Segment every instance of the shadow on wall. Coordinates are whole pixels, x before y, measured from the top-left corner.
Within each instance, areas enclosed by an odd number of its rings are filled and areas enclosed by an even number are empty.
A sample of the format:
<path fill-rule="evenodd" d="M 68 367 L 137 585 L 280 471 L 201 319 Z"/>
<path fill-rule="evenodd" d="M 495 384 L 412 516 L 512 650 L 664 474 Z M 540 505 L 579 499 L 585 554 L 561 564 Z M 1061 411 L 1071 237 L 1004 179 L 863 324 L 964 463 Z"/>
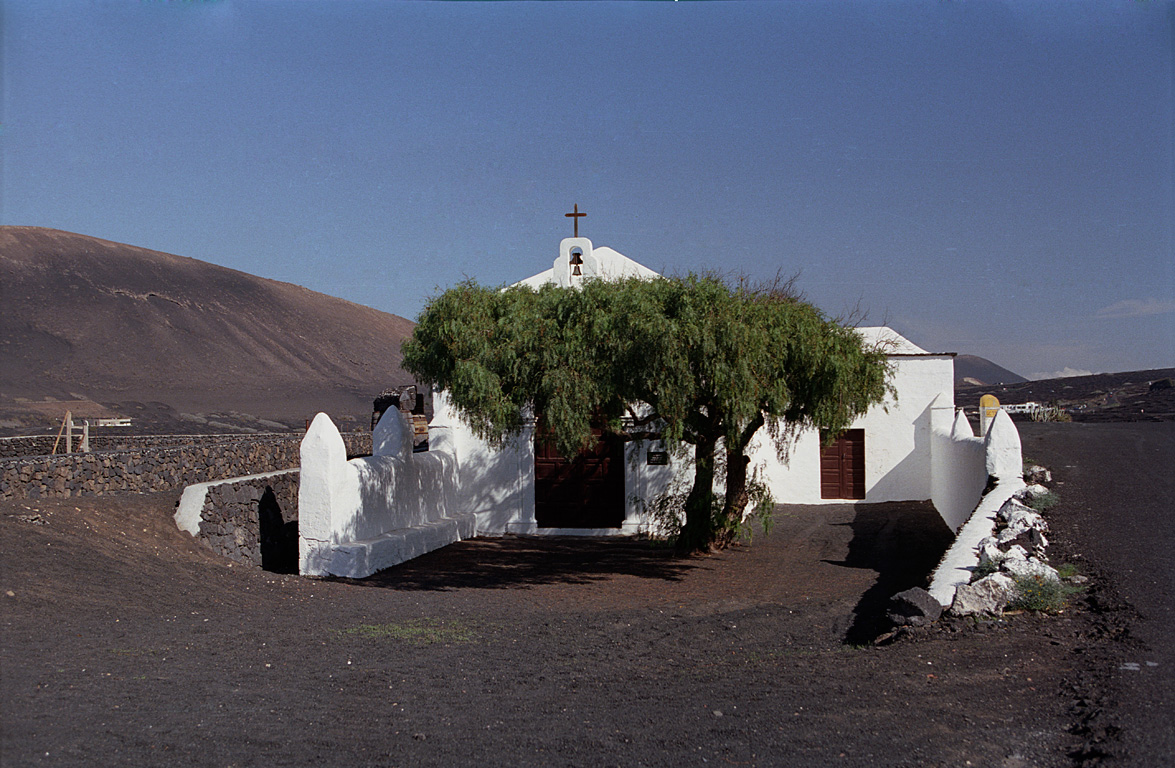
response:
<path fill-rule="evenodd" d="M 867 500 L 898 501 L 913 499 L 918 500 L 929 499 L 932 494 L 930 476 L 932 470 L 930 418 L 930 411 L 928 407 L 909 428 L 912 432 L 913 444 L 909 452 L 880 477 L 876 479 L 868 489 Z"/>
<path fill-rule="evenodd" d="M 651 542 L 628 539 L 595 539 L 576 537 L 505 537 L 491 539 L 481 538 L 459 542 L 382 571 L 362 580 L 344 580 L 357 585 L 404 591 L 445 591 L 469 588 L 492 589 L 523 589 L 545 584 L 586 584 L 625 575 L 657 581 L 679 581 L 697 565 L 689 560 L 675 557 L 671 548 Z"/>
<path fill-rule="evenodd" d="M 890 627 L 885 615 L 889 600 L 894 594 L 913 587 L 927 587 L 931 573 L 954 540 L 954 535 L 930 502 L 897 502 L 854 505 L 854 517 L 851 522 L 838 524 L 850 526 L 853 534 L 846 557 L 841 561 L 823 561 L 838 566 L 877 571 L 877 581 L 862 596 L 853 610 L 853 621 L 844 638 L 845 643 L 854 645 L 869 643 Z"/>
<path fill-rule="evenodd" d="M 276 573 L 294 574 L 298 573 L 298 524 L 296 519 L 286 522 L 272 487 L 267 486 L 264 493 L 258 502 L 259 535 L 262 566 L 264 570 Z"/>
<path fill-rule="evenodd" d="M 498 533 L 506 531 L 508 524 L 529 520 L 534 509 L 533 482 L 529 482 L 529 489 L 523 488 L 534 474 L 534 458 L 529 446 L 530 435 L 526 434 L 516 439 L 503 450 L 461 451 L 457 457 L 460 479 L 460 503 L 462 510 L 477 514 L 477 530 Z M 529 490 L 529 498 L 524 497 Z"/>

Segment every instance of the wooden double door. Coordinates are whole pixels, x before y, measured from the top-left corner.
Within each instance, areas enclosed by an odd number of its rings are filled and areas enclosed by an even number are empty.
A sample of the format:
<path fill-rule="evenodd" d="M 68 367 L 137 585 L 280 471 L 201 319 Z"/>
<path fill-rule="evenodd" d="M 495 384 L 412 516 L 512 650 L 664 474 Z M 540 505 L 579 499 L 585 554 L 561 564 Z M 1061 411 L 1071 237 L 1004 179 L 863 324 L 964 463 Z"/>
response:
<path fill-rule="evenodd" d="M 821 446 L 820 469 L 821 499 L 862 499 L 866 498 L 865 473 L 865 437 L 863 429 L 853 429 L 842 432 L 831 445 Z"/>
<path fill-rule="evenodd" d="M 570 461 L 561 457 L 550 442 L 545 440 L 540 429 L 536 435 L 535 448 L 535 515 L 539 528 L 618 528 L 623 524 L 625 513 L 623 441 L 600 428 L 593 427 L 594 445 Z"/>

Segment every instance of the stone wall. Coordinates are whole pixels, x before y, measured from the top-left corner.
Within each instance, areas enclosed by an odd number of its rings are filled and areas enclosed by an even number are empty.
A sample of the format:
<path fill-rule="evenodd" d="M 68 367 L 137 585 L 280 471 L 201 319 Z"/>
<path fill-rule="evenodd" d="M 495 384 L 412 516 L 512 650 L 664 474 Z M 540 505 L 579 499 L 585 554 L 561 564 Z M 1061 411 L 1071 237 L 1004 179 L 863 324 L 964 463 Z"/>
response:
<path fill-rule="evenodd" d="M 0 498 L 68 497 L 116 492 L 148 492 L 172 490 L 197 483 L 294 468 L 298 467 L 301 434 L 236 437 L 237 442 L 207 441 L 201 436 L 190 437 L 185 445 L 158 448 L 148 447 L 117 451 L 97 451 L 81 454 L 8 458 L 0 459 Z M 370 455 L 371 435 L 367 433 L 347 433 L 344 437 L 348 455 Z"/>
<path fill-rule="evenodd" d="M 110 434 L 105 430 L 91 430 L 90 447 L 93 452 L 129 451 L 190 445 L 194 443 L 206 444 L 219 443 L 238 443 L 252 440 L 279 439 L 300 440 L 303 433 L 274 433 L 187 435 L 128 435 Z M 56 434 L 30 436 L 0 437 L 0 459 L 51 455 L 56 442 L 59 455 L 64 454 L 66 445 L 65 437 L 58 439 Z M 370 455 L 370 435 L 362 433 L 347 433 L 348 448 L 355 447 L 357 455 Z M 74 443 L 75 453 L 80 443 L 80 438 L 75 436 Z"/>
<path fill-rule="evenodd" d="M 299 477 L 297 469 L 284 472 L 232 479 L 185 490 L 185 497 L 180 506 L 189 503 L 188 494 L 194 494 L 194 500 L 200 499 L 197 539 L 214 551 L 237 562 L 255 565 L 275 572 L 296 573 L 298 566 L 298 534 L 297 530 Z M 183 514 L 182 508 L 176 518 Z"/>

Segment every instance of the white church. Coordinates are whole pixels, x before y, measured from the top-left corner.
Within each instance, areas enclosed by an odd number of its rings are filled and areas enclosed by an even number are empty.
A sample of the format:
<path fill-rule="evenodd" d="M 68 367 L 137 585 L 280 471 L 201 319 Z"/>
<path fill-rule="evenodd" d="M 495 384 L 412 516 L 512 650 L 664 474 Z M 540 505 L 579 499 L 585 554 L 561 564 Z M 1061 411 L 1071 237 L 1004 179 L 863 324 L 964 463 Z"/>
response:
<path fill-rule="evenodd" d="M 541 446 L 537 448 L 530 428 L 506 451 L 496 451 L 475 436 L 440 395 L 435 397 L 433 425 L 450 428 L 462 463 L 462 495 L 473 502 L 480 534 L 514 533 L 568 535 L 632 534 L 647 531 L 652 522 L 643 516 L 643 503 L 667 491 L 676 480 L 693 481 L 690 461 L 669 456 L 665 446 L 653 441 L 622 443 L 603 434 L 597 447 L 570 464 Z M 949 431 L 955 419 L 953 396 L 953 353 L 927 353 L 887 327 L 858 328 L 867 344 L 886 343 L 894 373 L 893 383 L 898 396 L 872 408 L 830 447 L 823 448 L 814 430 L 799 434 L 786 449 L 787 462 L 782 464 L 772 441 L 762 432 L 753 445 L 752 459 L 780 503 L 842 503 L 848 500 L 874 502 L 932 499 L 933 493 L 933 461 L 930 435 L 936 418 Z M 552 268 L 517 283 L 534 288 L 550 283 L 572 288 L 590 279 L 658 276 L 656 272 L 607 247 L 596 248 L 587 237 L 564 238 Z"/>
<path fill-rule="evenodd" d="M 657 523 L 646 511 L 646 503 L 693 480 L 691 461 L 656 441 L 625 442 L 602 433 L 596 446 L 569 463 L 536 442 L 532 425 L 504 449 L 495 449 L 477 437 L 448 403 L 443 392 L 435 394 L 428 453 L 412 453 L 412 434 L 397 411 L 389 410 L 374 431 L 374 457 L 347 461 L 340 436 L 324 413 L 315 419 L 303 444 L 299 520 L 302 573 L 359 577 L 472 535 L 628 535 L 652 531 Z M 893 370 L 894 395 L 859 418 L 833 445 L 825 447 L 813 429 L 790 436 L 783 461 L 764 429 L 752 445 L 752 468 L 768 484 L 777 503 L 823 504 L 931 500 L 952 530 L 966 521 L 982 490 L 986 475 L 972 467 L 983 446 L 953 403 L 953 353 L 929 353 L 887 327 L 857 328 L 866 344 L 885 344 Z M 572 288 L 592 279 L 657 278 L 657 273 L 610 248 L 597 246 L 578 236 L 562 239 L 553 267 L 518 283 L 533 288 L 549 283 Z"/>

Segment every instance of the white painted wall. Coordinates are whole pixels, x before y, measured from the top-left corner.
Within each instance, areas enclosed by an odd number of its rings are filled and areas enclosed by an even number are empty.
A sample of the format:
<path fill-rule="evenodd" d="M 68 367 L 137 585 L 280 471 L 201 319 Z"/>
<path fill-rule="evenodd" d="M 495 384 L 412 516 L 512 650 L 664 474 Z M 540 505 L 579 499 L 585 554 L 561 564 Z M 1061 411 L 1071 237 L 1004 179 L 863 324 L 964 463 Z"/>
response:
<path fill-rule="evenodd" d="M 987 481 L 984 440 L 974 435 L 972 428 L 963 412 L 959 409 L 948 431 L 940 429 L 935 429 L 932 456 L 932 501 L 943 519 L 951 529 L 957 531 L 972 513 L 981 497 Z"/>
<path fill-rule="evenodd" d="M 976 489 L 962 479 L 964 489 L 956 494 L 954 477 L 972 478 L 954 465 L 961 454 L 980 447 L 958 448 L 949 439 L 954 426 L 953 356 L 944 354 L 928 354 L 887 328 L 859 329 L 869 344 L 884 341 L 892 348 L 893 382 L 897 395 L 872 408 L 851 426 L 866 430 L 866 503 L 932 499 L 943 505 L 944 520 L 956 528 L 973 508 L 983 484 Z M 600 534 L 646 532 L 654 522 L 644 515 L 644 503 L 666 492 L 685 492 L 692 481 L 692 454 L 687 450 L 671 457 L 671 466 L 648 466 L 646 457 L 649 450 L 664 450 L 663 443 L 634 442 L 625 447 L 627 517 L 622 529 L 588 530 L 539 529 L 535 523 L 533 431 L 529 428 L 504 450 L 497 451 L 475 436 L 455 413 L 442 393 L 434 397 L 435 425 L 443 424 L 454 436 L 460 469 L 463 498 L 478 518 L 478 530 L 485 534 L 520 533 Z M 845 501 L 820 498 L 820 440 L 816 430 L 794 431 L 783 440 L 783 458 L 766 430 L 762 430 L 750 447 L 753 461 L 779 503 L 831 504 Z M 940 468 L 946 473 L 936 483 L 935 476 Z M 935 446 L 941 449 L 936 463 Z"/>
<path fill-rule="evenodd" d="M 852 424 L 851 428 L 865 430 L 866 472 L 866 503 L 931 499 L 933 495 L 933 450 L 935 428 L 948 433 L 953 413 L 953 358 L 948 355 L 929 355 L 924 353 L 890 357 L 894 368 L 893 382 L 898 394 L 875 406 Z M 822 499 L 820 489 L 820 443 L 818 431 L 808 429 L 782 435 L 782 458 L 775 442 L 764 428 L 753 440 L 750 449 L 752 466 L 760 468 L 777 502 L 811 504 L 845 503 L 844 499 Z M 687 460 L 677 473 L 678 479 L 691 471 Z M 653 482 L 644 487 L 659 493 Z"/>
<path fill-rule="evenodd" d="M 373 431 L 373 457 L 347 461 L 341 434 L 326 414 L 317 414 L 302 443 L 299 500 L 299 540 L 300 572 L 305 575 L 334 575 L 359 578 L 476 533 L 474 517 L 462 511 L 456 460 L 451 442 L 442 437 L 424 453 L 412 453 L 413 432 L 400 412 L 390 408 Z"/>
<path fill-rule="evenodd" d="M 956 539 L 932 575 L 929 593 L 945 607 L 952 604 L 957 587 L 968 583 L 978 563 L 978 543 L 993 534 L 999 508 L 1018 491 L 1023 488 L 1021 444 L 1018 431 L 1006 412 L 1001 410 L 992 421 L 984 438 L 967 437 L 961 425 L 956 430 L 962 441 L 971 446 L 973 440 L 981 440 L 982 450 L 979 456 L 969 455 L 967 461 L 971 472 L 976 465 L 983 467 L 984 484 L 979 492 L 986 486 L 987 469 L 994 469 L 995 487 L 980 499 L 958 531 Z M 971 433 L 971 427 L 964 419 L 966 433 Z"/>
<path fill-rule="evenodd" d="M 525 427 L 522 433 L 502 449 L 496 449 L 475 435 L 470 427 L 462 420 L 444 392 L 437 392 L 433 397 L 435 415 L 429 429 L 430 447 L 437 437 L 452 444 L 460 477 L 461 505 L 464 511 L 476 516 L 478 533 L 490 535 L 509 533 L 531 533 L 535 531 L 535 457 L 533 443 L 533 425 Z"/>

